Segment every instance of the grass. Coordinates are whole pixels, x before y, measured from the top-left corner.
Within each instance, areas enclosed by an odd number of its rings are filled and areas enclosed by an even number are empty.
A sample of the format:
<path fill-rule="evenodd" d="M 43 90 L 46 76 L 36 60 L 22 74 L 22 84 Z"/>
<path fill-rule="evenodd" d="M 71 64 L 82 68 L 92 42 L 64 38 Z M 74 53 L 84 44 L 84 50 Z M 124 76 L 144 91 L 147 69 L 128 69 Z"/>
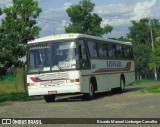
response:
<path fill-rule="evenodd" d="M 4 94 L 0 94 L 0 102 L 11 101 L 26 101 L 35 100 L 39 100 L 43 99 L 42 96 L 27 96 L 29 95 L 25 92 L 20 92 L 22 93 L 14 93 Z"/>
<path fill-rule="evenodd" d="M 24 70 L 22 68 L 18 68 L 15 73 L 16 74 L 10 74 L 3 77 L 3 80 L 0 81 L 0 89 L 1 87 L 0 91 L 0 94 L 9 93 L 25 92 L 24 85 Z"/>
<path fill-rule="evenodd" d="M 0 82 L 0 88 L 1 86 L 0 92 L 1 94 L 6 93 L 10 93 L 17 92 L 22 91 L 20 92 L 24 91 L 19 89 L 23 89 L 22 86 L 22 85 L 17 84 L 14 76 L 10 75 L 7 76 L 5 76 L 5 79 L 1 81 Z"/>
<path fill-rule="evenodd" d="M 160 81 L 150 80 L 136 80 L 136 81 L 130 84 L 129 85 L 129 86 L 140 85 L 150 85 L 150 86 L 140 91 L 143 93 L 160 93 Z"/>
<path fill-rule="evenodd" d="M 129 85 L 129 86 L 140 85 L 146 85 L 159 82 L 160 81 L 150 80 L 134 80 L 136 81 L 130 84 Z"/>
<path fill-rule="evenodd" d="M 22 68 L 17 68 L 14 74 L 10 74 L 5 76 L 3 76 L 3 80 L 0 80 L 0 105 L 2 102 L 9 101 L 25 101 L 34 100 L 38 100 L 42 99 L 42 96 L 28 96 L 27 92 L 25 91 L 24 78 L 24 69 Z M 5 104 L 4 102 L 2 105 Z"/>
<path fill-rule="evenodd" d="M 156 85 L 154 85 L 142 90 L 141 92 L 146 93 L 160 93 L 160 84 Z"/>
<path fill-rule="evenodd" d="M 10 101 L 6 101 L 8 102 L 2 102 L 0 103 L 0 107 L 2 107 L 8 105 L 12 105 L 12 102 Z"/>

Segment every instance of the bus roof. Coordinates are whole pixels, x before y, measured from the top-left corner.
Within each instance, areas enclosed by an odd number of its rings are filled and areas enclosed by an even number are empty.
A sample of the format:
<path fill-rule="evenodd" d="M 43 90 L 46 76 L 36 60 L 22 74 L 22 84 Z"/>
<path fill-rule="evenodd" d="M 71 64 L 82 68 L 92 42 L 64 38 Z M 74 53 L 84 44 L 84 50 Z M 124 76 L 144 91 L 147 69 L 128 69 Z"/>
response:
<path fill-rule="evenodd" d="M 39 38 L 32 41 L 29 41 L 28 44 L 33 44 L 42 42 L 46 42 L 58 40 L 65 40 L 69 39 L 84 38 L 93 39 L 95 40 L 104 41 L 123 44 L 129 45 L 133 45 L 132 44 L 131 42 L 127 42 L 115 40 L 109 39 L 105 39 L 101 37 L 98 37 L 84 34 L 74 33 L 70 33 L 68 34 L 60 34 L 48 36 Z"/>

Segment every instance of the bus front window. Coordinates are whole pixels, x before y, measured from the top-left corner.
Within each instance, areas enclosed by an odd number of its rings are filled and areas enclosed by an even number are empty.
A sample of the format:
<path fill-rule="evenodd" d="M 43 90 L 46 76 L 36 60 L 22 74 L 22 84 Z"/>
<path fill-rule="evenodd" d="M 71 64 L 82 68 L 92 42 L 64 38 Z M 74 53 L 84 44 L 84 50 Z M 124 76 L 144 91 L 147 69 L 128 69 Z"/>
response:
<path fill-rule="evenodd" d="M 76 47 L 76 43 L 74 42 L 57 42 L 56 44 L 56 42 L 52 44 L 51 49 L 52 66 L 52 70 L 63 69 L 71 69 L 76 68 L 76 60 L 78 60 L 78 57 Z"/>
<path fill-rule="evenodd" d="M 77 65 L 76 65 L 78 58 L 76 46 L 76 43 L 73 41 L 66 42 L 62 41 L 64 42 L 54 42 L 47 45 L 45 44 L 39 44 L 29 47 L 28 58 L 29 56 L 28 67 L 28 72 L 35 72 L 52 71 L 56 71 L 61 70 L 59 71 L 66 69 L 76 69 Z"/>
<path fill-rule="evenodd" d="M 42 45 L 43 46 L 39 45 L 38 46 L 30 47 L 29 52 L 29 72 L 34 72 L 45 71 L 49 71 L 50 69 L 49 60 L 49 56 L 50 52 L 49 54 L 49 48 L 51 47 L 44 45 L 46 46 Z"/>

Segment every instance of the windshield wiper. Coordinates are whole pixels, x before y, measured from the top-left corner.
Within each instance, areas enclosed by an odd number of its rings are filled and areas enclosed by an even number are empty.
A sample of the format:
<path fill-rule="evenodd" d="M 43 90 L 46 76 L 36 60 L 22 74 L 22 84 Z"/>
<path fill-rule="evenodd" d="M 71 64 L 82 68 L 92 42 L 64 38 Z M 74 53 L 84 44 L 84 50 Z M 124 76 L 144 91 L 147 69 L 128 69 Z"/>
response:
<path fill-rule="evenodd" d="M 58 69 L 63 72 L 62 68 L 58 65 L 57 64 Z"/>

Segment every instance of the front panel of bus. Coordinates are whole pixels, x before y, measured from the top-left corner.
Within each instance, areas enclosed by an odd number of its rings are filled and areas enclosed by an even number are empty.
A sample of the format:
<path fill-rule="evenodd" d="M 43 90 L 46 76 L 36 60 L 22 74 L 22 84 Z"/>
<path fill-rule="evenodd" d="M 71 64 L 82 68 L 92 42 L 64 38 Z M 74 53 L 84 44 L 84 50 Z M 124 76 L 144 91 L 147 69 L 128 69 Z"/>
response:
<path fill-rule="evenodd" d="M 27 83 L 28 93 L 30 96 L 33 95 L 41 95 L 54 94 L 73 93 L 77 93 L 82 92 L 80 85 L 80 74 L 79 70 L 78 70 L 81 65 L 79 63 L 79 57 L 86 57 L 81 54 L 81 56 L 78 55 L 78 51 L 81 50 L 82 47 L 81 47 L 76 44 L 76 40 L 62 40 L 60 41 L 49 42 L 41 43 L 29 44 L 28 47 L 28 68 Z"/>

